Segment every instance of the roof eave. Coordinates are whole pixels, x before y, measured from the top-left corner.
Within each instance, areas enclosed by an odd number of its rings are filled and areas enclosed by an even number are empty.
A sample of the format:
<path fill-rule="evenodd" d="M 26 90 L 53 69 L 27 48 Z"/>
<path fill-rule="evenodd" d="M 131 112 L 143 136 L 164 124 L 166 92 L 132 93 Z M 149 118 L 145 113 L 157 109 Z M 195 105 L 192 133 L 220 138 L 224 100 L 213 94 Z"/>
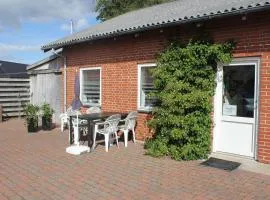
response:
<path fill-rule="evenodd" d="M 53 54 L 55 55 L 52 55 L 35 63 L 31 65 L 27 66 L 26 70 L 29 71 L 27 70 L 32 70 L 42 65 L 58 58 L 60 56 Z"/>
<path fill-rule="evenodd" d="M 196 17 L 192 17 L 185 19 L 181 19 L 173 21 L 160 23 L 153 25 L 146 26 L 133 28 L 128 30 L 120 31 L 115 31 L 111 33 L 105 34 L 101 34 L 71 41 L 63 43 L 44 46 L 40 48 L 45 52 L 49 51 L 52 49 L 57 49 L 68 46 L 85 42 L 97 40 L 101 39 L 112 38 L 112 37 L 124 35 L 131 34 L 143 31 L 154 30 L 154 29 L 163 28 L 171 26 L 183 24 L 188 23 L 204 21 L 215 18 L 219 18 L 224 17 L 237 15 L 246 13 L 250 13 L 260 11 L 268 10 L 270 9 L 270 5 L 263 5 L 265 6 L 261 6 L 244 9 L 239 10 L 229 11 L 225 13 L 219 13 L 207 15 Z"/>

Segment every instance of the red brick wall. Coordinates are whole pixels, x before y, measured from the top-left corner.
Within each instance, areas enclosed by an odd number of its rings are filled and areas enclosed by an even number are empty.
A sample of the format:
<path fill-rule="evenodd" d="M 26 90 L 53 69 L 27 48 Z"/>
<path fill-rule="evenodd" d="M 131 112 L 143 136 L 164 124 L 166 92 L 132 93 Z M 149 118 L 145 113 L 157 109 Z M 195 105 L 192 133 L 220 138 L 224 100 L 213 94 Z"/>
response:
<path fill-rule="evenodd" d="M 137 110 L 137 66 L 138 64 L 155 62 L 158 53 L 161 52 L 171 39 L 189 40 L 192 36 L 199 35 L 204 30 L 212 36 L 215 41 L 222 42 L 232 38 L 237 42 L 237 46 L 234 52 L 234 57 L 257 56 L 261 58 L 260 79 L 260 106 L 258 146 L 258 158 L 260 162 L 270 163 L 270 91 L 268 91 L 270 87 L 270 23 L 268 19 L 270 18 L 270 13 L 264 12 L 257 14 L 249 14 L 246 21 L 242 21 L 240 16 L 231 17 L 224 19 L 214 19 L 203 23 L 204 29 L 196 28 L 195 24 L 182 25 L 164 29 L 140 33 L 138 37 L 131 35 L 74 45 L 70 47 L 65 48 L 64 52 L 67 57 L 67 105 L 71 103 L 73 96 L 73 88 L 76 69 L 84 67 L 102 67 L 102 111 L 126 111 Z M 147 127 L 145 120 L 149 117 L 147 114 L 140 113 L 138 121 L 137 132 L 138 139 L 143 140 L 151 136 L 151 132 Z"/>

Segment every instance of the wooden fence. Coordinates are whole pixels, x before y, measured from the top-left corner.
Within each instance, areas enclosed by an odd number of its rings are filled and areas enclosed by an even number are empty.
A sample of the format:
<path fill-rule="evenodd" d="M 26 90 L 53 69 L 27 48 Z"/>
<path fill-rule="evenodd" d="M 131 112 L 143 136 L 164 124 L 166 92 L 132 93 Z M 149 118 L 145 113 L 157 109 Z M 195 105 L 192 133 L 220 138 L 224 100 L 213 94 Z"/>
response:
<path fill-rule="evenodd" d="M 28 79 L 14 78 L 0 78 L 0 105 L 2 105 L 2 112 L 3 118 L 8 117 L 19 117 L 24 115 L 23 108 L 24 104 L 29 102 L 30 100 L 30 80 Z"/>

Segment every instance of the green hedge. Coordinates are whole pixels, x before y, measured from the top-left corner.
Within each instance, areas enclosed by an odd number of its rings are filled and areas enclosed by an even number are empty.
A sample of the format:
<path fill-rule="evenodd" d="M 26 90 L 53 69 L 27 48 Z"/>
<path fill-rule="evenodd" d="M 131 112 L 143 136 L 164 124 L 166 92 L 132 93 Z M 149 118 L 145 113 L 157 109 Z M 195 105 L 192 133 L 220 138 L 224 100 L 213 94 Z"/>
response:
<path fill-rule="evenodd" d="M 160 56 L 157 63 L 157 67 L 153 69 L 154 83 L 156 91 L 152 94 L 157 98 L 157 104 L 153 110 L 153 119 L 149 122 L 149 126 L 155 130 L 155 138 L 151 139 L 145 143 L 146 153 L 153 156 L 158 157 L 167 155 L 177 160 L 190 160 L 206 158 L 210 151 L 211 118 L 212 106 L 212 98 L 214 94 L 217 63 L 230 63 L 232 56 L 232 50 L 234 46 L 232 42 L 221 44 L 212 44 L 205 42 L 196 42 L 190 41 L 187 45 L 183 46 L 175 43 L 171 44 Z"/>

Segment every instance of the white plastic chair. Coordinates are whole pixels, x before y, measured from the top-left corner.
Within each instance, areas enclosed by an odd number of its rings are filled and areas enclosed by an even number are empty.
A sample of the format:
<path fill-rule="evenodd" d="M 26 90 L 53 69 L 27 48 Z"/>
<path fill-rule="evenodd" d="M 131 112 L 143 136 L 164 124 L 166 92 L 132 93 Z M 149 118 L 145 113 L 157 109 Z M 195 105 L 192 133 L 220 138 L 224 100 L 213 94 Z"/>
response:
<path fill-rule="evenodd" d="M 135 111 L 131 112 L 130 112 L 124 120 L 120 120 L 125 123 L 123 124 L 125 125 L 119 126 L 119 130 L 123 132 L 124 132 L 124 139 L 125 147 L 127 147 L 128 139 L 128 135 L 129 131 L 132 131 L 133 135 L 133 140 L 134 144 L 136 142 L 135 131 L 136 121 L 138 113 Z"/>
<path fill-rule="evenodd" d="M 68 126 L 69 126 L 69 116 L 74 115 L 76 115 L 76 111 L 73 110 L 72 107 L 69 107 L 66 112 L 67 113 L 62 113 L 59 115 L 61 122 L 61 132 L 63 132 L 65 127 Z"/>
<path fill-rule="evenodd" d="M 118 132 L 118 126 L 120 119 L 121 121 L 121 115 L 119 114 L 115 114 L 117 115 L 113 115 L 107 118 L 104 122 L 96 123 L 95 126 L 93 137 L 93 148 L 95 148 L 96 142 L 96 138 L 97 134 L 101 134 L 104 135 L 105 141 L 105 148 L 106 152 L 108 152 L 110 136 L 115 135 L 117 146 L 119 149 L 117 130 Z"/>
<path fill-rule="evenodd" d="M 80 123 L 79 125 L 80 121 L 79 116 L 80 112 L 78 111 L 76 111 L 76 118 L 73 120 L 72 118 L 73 133 L 74 137 L 74 145 L 69 146 L 71 147 L 66 148 L 66 152 L 76 155 L 80 155 L 82 153 L 86 152 L 90 152 L 90 148 L 88 146 L 80 145 Z"/>
<path fill-rule="evenodd" d="M 81 113 L 79 111 L 71 109 L 73 108 L 71 107 L 69 107 L 66 112 L 66 113 L 59 114 L 61 115 L 59 116 L 61 120 L 61 132 L 63 132 L 65 127 L 68 126 L 69 129 L 70 126 L 69 121 L 70 116 L 74 116 L 78 114 L 79 116 Z M 78 118 L 78 120 L 73 118 L 72 122 L 71 126 L 72 124 L 73 131 L 77 130 L 77 126 L 76 128 L 77 123 L 79 120 Z M 70 137 L 69 140 L 70 142 Z"/>

